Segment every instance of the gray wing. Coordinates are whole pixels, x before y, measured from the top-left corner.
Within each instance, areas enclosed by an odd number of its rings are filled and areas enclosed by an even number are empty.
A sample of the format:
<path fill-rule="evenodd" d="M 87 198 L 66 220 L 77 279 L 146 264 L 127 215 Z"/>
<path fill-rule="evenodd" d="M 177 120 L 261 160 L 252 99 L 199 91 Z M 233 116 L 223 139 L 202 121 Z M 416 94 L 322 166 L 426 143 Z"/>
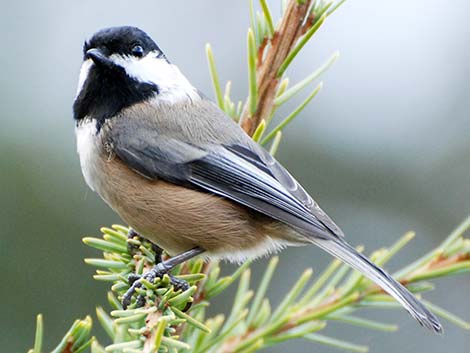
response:
<path fill-rule="evenodd" d="M 246 145 L 239 142 L 225 145 L 213 143 L 196 146 L 187 141 L 182 141 L 152 129 L 134 120 L 132 128 L 115 126 L 108 132 L 108 138 L 115 154 L 131 168 L 150 179 L 160 178 L 173 183 L 204 190 L 232 200 L 245 206 L 318 237 L 329 238 L 343 235 L 339 229 L 286 170 L 271 156 L 267 152 L 247 138 Z"/>
<path fill-rule="evenodd" d="M 276 159 L 260 146 L 249 146 L 252 148 L 248 148 L 238 145 L 234 145 L 227 147 L 232 151 L 256 166 L 260 169 L 269 174 L 285 187 L 293 196 L 303 203 L 304 206 L 308 208 L 313 215 L 317 218 L 332 232 L 338 236 L 344 237 L 344 233 L 324 211 L 320 207 L 305 190 L 295 179 Z"/>

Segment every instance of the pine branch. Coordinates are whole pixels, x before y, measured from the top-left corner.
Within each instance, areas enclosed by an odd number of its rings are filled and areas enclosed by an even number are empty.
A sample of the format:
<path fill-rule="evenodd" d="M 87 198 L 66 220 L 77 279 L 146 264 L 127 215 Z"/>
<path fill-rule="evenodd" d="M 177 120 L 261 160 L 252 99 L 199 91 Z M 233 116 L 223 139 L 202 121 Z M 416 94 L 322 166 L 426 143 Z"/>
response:
<path fill-rule="evenodd" d="M 360 274 L 335 260 L 312 282 L 312 270 L 307 269 L 277 305 L 273 306 L 266 294 L 279 260 L 276 256 L 271 259 L 256 291 L 250 288 L 250 262 L 245 263 L 230 276 L 220 277 L 221 268 L 217 262 L 205 263 L 200 259 L 191 261 L 175 270 L 175 275 L 197 285 L 184 292 L 175 292 L 166 275 L 153 284 L 144 282 L 145 289 L 140 292 L 146 296 L 147 302 L 145 308 L 135 308 L 135 303 L 127 310 L 123 310 L 119 299 L 128 288 L 127 276 L 134 271 L 141 272 L 155 263 L 150 251 L 152 246 L 147 242 L 132 241 L 141 250 L 132 257 L 127 252 L 127 227 L 115 225 L 111 228 L 102 228 L 103 238 L 85 238 L 84 242 L 88 245 L 103 251 L 103 258 L 86 259 L 85 262 L 98 268 L 94 279 L 112 282 L 112 292 L 108 292 L 108 302 L 112 309 L 108 314 L 103 308 L 97 308 L 97 318 L 112 343 L 104 347 L 95 339 L 90 337 L 91 319 L 77 320 L 53 353 L 79 353 L 91 346 L 91 353 L 114 352 L 147 353 L 160 351 L 177 352 L 191 351 L 196 353 L 215 352 L 219 353 L 252 352 L 289 340 L 303 338 L 314 342 L 352 351 L 364 352 L 367 347 L 318 334 L 330 321 L 382 331 L 396 331 L 397 325 L 364 319 L 355 315 L 356 310 L 364 307 L 375 308 L 389 307 L 400 308 L 387 294 Z M 470 232 L 470 216 L 436 248 L 395 273 L 394 277 L 416 294 L 420 295 L 435 288 L 428 280 L 470 272 L 470 240 L 463 235 Z M 215 297 L 222 294 L 238 280 L 238 287 L 231 311 L 227 317 L 221 314 L 206 318 L 206 308 Z M 391 246 L 372 252 L 371 257 L 376 264 L 384 265 L 414 238 L 414 233 L 408 232 Z M 466 330 L 470 330 L 469 322 L 426 300 L 426 305 L 440 317 Z M 41 353 L 42 319 L 39 315 L 35 346 L 29 353 Z M 189 311 L 182 311 L 188 303 L 193 303 Z"/>
<path fill-rule="evenodd" d="M 285 72 L 305 45 L 314 35 L 325 21 L 344 1 L 335 2 L 315 1 L 288 1 L 276 26 L 267 2 L 260 0 L 261 12 L 255 12 L 253 1 L 250 2 L 251 26 L 248 31 L 247 41 L 249 94 L 245 103 L 239 102 L 235 104 L 230 98 L 231 82 L 227 82 L 225 93 L 222 94 L 221 85 L 217 71 L 213 52 L 210 44 L 205 45 L 209 68 L 218 105 L 231 117 L 240 123 L 243 129 L 255 140 L 265 144 L 271 141 L 277 134 L 277 140 L 273 151 L 277 150 L 282 134 L 278 134 L 301 112 L 310 101 L 322 88 L 321 81 L 304 102 L 268 133 L 267 137 L 263 138 L 277 109 L 306 88 L 312 82 L 319 78 L 336 60 L 339 56 L 338 52 L 334 53 L 327 62 L 300 82 L 288 89 L 289 81 L 285 76 Z"/>
<path fill-rule="evenodd" d="M 327 3 L 310 0 L 306 1 L 290 1 L 287 6 L 275 30 L 270 12 L 266 2 L 261 0 L 263 12 L 254 23 L 249 31 L 249 46 L 248 60 L 251 64 L 249 69 L 250 85 L 256 84 L 257 90 L 250 90 L 250 94 L 240 119 L 241 126 L 251 136 L 262 121 L 268 121 L 276 107 L 275 100 L 284 73 L 298 53 L 311 38 L 323 23 L 327 15 L 326 11 L 333 2 Z M 258 45 L 254 47 L 255 41 L 250 38 L 256 34 L 256 41 Z"/>

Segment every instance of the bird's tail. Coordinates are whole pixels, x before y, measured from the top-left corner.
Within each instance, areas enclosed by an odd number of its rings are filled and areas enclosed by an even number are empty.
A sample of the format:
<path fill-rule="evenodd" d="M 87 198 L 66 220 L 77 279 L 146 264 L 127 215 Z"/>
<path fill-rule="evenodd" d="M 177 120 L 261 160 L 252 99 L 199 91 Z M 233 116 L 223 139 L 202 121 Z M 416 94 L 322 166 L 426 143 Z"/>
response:
<path fill-rule="evenodd" d="M 391 275 L 373 263 L 366 257 L 341 239 L 333 239 L 329 240 L 318 238 L 309 238 L 313 243 L 350 266 L 361 273 L 366 277 L 374 282 L 394 298 L 423 326 L 437 333 L 442 333 L 442 327 L 439 321 L 434 314 L 429 311 L 417 298 L 402 285 L 392 278 Z"/>

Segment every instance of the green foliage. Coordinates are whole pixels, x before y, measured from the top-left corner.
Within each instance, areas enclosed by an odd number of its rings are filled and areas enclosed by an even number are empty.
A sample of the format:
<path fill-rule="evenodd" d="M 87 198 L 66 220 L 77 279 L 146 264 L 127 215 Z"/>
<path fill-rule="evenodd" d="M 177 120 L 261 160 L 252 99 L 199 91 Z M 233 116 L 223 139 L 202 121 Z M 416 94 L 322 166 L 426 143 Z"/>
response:
<path fill-rule="evenodd" d="M 57 346 L 50 353 L 81 353 L 87 351 L 92 345 L 95 339 L 91 337 L 92 321 L 91 317 L 87 316 L 84 320 L 76 320 Z M 37 318 L 35 341 L 33 349 L 29 350 L 28 353 L 39 353 L 43 352 L 42 346 L 43 336 L 43 320 L 42 315 L 38 315 Z"/>

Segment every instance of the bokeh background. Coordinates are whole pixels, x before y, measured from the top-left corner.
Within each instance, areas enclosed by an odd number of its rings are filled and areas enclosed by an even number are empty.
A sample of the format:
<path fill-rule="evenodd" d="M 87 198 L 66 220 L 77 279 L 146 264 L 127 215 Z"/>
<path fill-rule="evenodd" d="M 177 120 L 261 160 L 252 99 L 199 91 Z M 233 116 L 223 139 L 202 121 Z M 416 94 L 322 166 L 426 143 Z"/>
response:
<path fill-rule="evenodd" d="M 285 131 L 285 140 L 278 156 L 343 228 L 353 244 L 365 244 L 369 250 L 391 243 L 407 230 L 415 230 L 419 237 L 388 266 L 393 270 L 436 245 L 470 213 L 470 3 L 466 0 L 441 1 L 435 0 L 393 1 L 349 0 L 328 21 L 296 60 L 289 74 L 295 82 L 314 70 L 338 48 L 341 58 L 324 77 L 324 88 L 307 110 Z M 83 40 L 104 26 L 129 24 L 141 27 L 150 33 L 165 51 L 198 88 L 213 95 L 204 54 L 205 42 L 212 43 L 222 80 L 234 79 L 234 98 L 244 99 L 247 91 L 245 43 L 248 14 L 247 1 L 165 1 L 83 0 L 78 2 L 53 0 L 31 1 L 2 1 L 0 13 L 0 27 L 3 45 L 0 51 L 0 117 L 0 267 L 1 271 L 0 348 L 1 352 L 25 352 L 33 342 L 35 314 L 44 313 L 48 348 L 57 342 L 74 319 L 94 312 L 95 305 L 105 302 L 106 285 L 91 280 L 92 271 L 82 260 L 97 253 L 81 244 L 82 235 L 96 235 L 100 226 L 119 222 L 119 218 L 84 184 L 76 155 L 71 106 L 75 94 Z M 371 352 L 468 352 L 470 334 L 445 322 L 446 333 L 440 338 L 423 330 L 402 311 L 363 310 L 362 315 L 400 324 L 400 331 L 391 334 L 379 333 L 332 324 L 325 333 L 369 345 Z M 281 253 L 281 265 L 270 294 L 275 303 L 305 267 L 313 266 L 317 274 L 330 259 L 317 248 L 292 248 Z M 427 296 L 437 303 L 470 319 L 470 280 L 468 276 L 438 280 L 438 290 Z M 298 341 L 267 350 L 271 352 L 337 352 L 330 348 Z M 254 265 L 255 281 L 267 260 L 260 260 Z M 214 311 L 227 307 L 221 300 L 214 302 Z M 278 15 L 277 0 L 272 0 L 271 6 Z"/>

